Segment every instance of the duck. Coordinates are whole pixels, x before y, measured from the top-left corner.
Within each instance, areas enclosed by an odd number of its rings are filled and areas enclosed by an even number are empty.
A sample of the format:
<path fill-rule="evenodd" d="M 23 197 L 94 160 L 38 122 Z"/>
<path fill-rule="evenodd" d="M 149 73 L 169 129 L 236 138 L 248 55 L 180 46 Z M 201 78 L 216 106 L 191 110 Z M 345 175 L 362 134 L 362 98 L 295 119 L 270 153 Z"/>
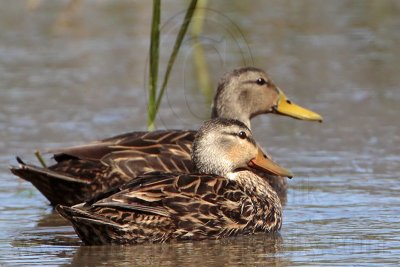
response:
<path fill-rule="evenodd" d="M 17 157 L 19 167 L 11 167 L 11 172 L 17 176 L 32 183 L 49 201 L 52 206 L 59 204 L 71 206 L 82 202 L 115 186 L 119 186 L 133 178 L 144 173 L 154 171 L 170 172 L 175 171 L 188 173 L 192 171 L 191 150 L 196 131 L 192 130 L 159 130 L 150 132 L 130 132 L 87 144 L 50 150 L 56 162 L 54 165 L 44 168 L 25 163 L 21 158 Z M 317 113 L 302 107 L 289 100 L 283 92 L 262 69 L 251 67 L 242 67 L 229 72 L 222 77 L 217 88 L 213 103 L 211 117 L 234 119 L 241 121 L 251 130 L 250 120 L 254 117 L 261 114 L 276 114 L 309 121 L 322 121 L 322 117 Z M 267 179 L 285 203 L 287 187 L 286 179 L 267 174 Z"/>
<path fill-rule="evenodd" d="M 237 120 L 217 118 L 204 123 L 195 136 L 191 155 L 194 171 L 190 173 L 169 172 L 171 173 L 153 172 L 140 175 L 121 186 L 99 195 L 89 201 L 72 206 L 57 205 L 56 210 L 73 225 L 75 231 L 85 245 L 160 243 L 172 241 L 214 239 L 218 239 L 232 236 L 277 232 L 282 227 L 282 205 L 277 194 L 266 180 L 252 171 L 256 170 L 283 177 L 292 177 L 292 173 L 271 160 L 256 143 L 249 128 L 243 123 Z"/>

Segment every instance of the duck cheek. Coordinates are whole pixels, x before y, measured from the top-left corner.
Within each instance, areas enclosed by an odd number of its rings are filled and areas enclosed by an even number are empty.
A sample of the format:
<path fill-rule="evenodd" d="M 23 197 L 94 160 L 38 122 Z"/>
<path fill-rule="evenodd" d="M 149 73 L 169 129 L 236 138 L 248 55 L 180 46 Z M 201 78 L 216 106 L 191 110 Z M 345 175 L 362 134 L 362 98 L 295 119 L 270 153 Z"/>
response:
<path fill-rule="evenodd" d="M 243 151 L 241 146 L 235 146 L 233 147 L 227 151 L 226 155 L 231 162 L 234 162 L 239 163 L 243 157 Z"/>

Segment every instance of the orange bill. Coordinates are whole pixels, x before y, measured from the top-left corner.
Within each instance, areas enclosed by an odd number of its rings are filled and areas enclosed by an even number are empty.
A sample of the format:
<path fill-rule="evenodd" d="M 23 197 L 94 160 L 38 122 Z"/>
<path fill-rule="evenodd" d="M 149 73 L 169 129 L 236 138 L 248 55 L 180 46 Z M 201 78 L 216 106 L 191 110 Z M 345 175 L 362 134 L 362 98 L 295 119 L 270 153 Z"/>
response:
<path fill-rule="evenodd" d="M 267 157 L 259 147 L 257 156 L 248 162 L 248 167 L 259 169 L 275 175 L 291 178 L 293 177 L 293 174 L 288 170 L 280 166 Z"/>

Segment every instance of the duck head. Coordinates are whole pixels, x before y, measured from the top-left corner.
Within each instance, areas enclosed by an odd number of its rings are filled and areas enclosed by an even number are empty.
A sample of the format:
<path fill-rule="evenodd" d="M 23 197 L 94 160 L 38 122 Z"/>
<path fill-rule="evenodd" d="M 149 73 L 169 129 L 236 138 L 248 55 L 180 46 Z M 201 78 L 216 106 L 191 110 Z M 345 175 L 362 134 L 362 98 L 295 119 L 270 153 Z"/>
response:
<path fill-rule="evenodd" d="M 243 123 L 237 120 L 217 118 L 204 123 L 198 132 L 194 141 L 192 151 L 192 159 L 194 166 L 199 173 L 214 174 L 219 175 L 231 179 L 235 178 L 235 173 L 242 170 L 260 170 L 275 175 L 287 177 L 291 178 L 293 176 L 291 172 L 278 165 L 265 155 L 260 147 L 256 143 L 249 128 Z"/>
<path fill-rule="evenodd" d="M 273 113 L 291 117 L 296 119 L 322 122 L 322 118 L 319 114 L 295 104 L 286 97 L 282 90 L 278 88 L 267 74 L 263 70 L 252 67 L 246 67 L 233 70 L 225 75 L 220 81 L 218 87 L 214 100 L 212 112 L 212 118 L 221 117 L 231 119 L 236 119 L 243 122 L 250 128 L 250 119 L 260 114 L 269 113 Z"/>

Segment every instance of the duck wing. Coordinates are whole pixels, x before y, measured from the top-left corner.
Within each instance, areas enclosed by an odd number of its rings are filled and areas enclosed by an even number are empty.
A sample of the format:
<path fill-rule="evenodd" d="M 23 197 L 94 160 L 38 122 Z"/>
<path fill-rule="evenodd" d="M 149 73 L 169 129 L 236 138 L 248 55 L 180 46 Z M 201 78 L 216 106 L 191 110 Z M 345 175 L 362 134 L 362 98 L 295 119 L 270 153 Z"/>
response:
<path fill-rule="evenodd" d="M 139 150 L 143 153 L 157 153 L 164 148 L 165 145 L 167 150 L 169 145 L 174 144 L 178 144 L 182 146 L 182 151 L 190 153 L 190 148 L 195 136 L 196 131 L 184 130 L 158 130 L 160 131 L 146 132 L 132 132 L 119 135 L 109 138 L 83 145 L 48 150 L 49 153 L 53 153 L 55 159 L 59 162 L 67 158 L 75 157 L 75 158 L 91 160 L 100 160 L 107 155 L 113 152 L 127 150 Z M 190 146 L 188 151 L 187 146 Z"/>
<path fill-rule="evenodd" d="M 26 164 L 19 160 L 20 166 L 10 168 L 14 174 L 32 183 L 52 204 L 73 205 L 84 201 L 113 187 L 118 186 L 144 173 L 153 171 L 174 172 L 189 172 L 193 169 L 190 157 L 191 146 L 196 132 L 192 131 L 174 130 L 166 131 L 128 133 L 81 146 L 52 150 L 57 163 L 46 169 Z"/>
<path fill-rule="evenodd" d="M 87 202 L 73 207 L 67 213 L 62 205 L 57 207 L 60 213 L 74 224 L 75 229 L 80 228 L 84 219 L 86 228 L 91 226 L 96 229 L 82 231 L 78 230 L 83 241 L 88 244 L 93 244 L 93 240 L 89 233 L 95 232 L 101 235 L 107 235 L 97 240 L 112 240 L 116 243 L 120 243 L 129 237 L 131 243 L 137 243 L 141 240 L 156 242 L 161 242 L 171 239 L 192 239 L 217 238 L 236 234 L 244 230 L 252 216 L 251 211 L 245 210 L 252 205 L 250 197 L 243 192 L 236 183 L 221 177 L 210 175 L 182 174 L 165 174 L 156 172 L 143 175 L 121 186 L 103 194 Z M 100 227 L 102 221 L 108 225 L 112 224 L 120 229 L 118 235 L 96 230 Z M 90 224 L 94 219 L 96 223 Z"/>

